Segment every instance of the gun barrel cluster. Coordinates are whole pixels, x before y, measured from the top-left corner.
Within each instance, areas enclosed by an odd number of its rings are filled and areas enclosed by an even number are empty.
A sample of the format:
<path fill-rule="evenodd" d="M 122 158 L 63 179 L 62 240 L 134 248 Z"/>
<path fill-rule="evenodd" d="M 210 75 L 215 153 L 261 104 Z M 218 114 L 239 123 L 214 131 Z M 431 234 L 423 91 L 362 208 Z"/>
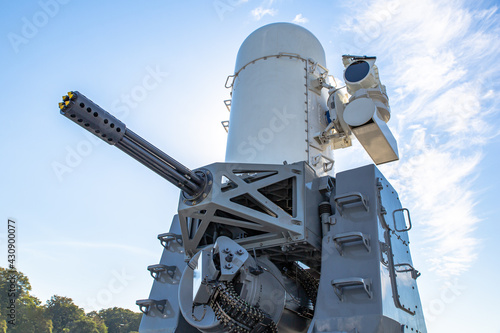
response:
<path fill-rule="evenodd" d="M 115 146 L 155 172 L 179 188 L 191 197 L 196 196 L 203 191 L 206 182 L 205 178 L 180 163 L 126 127 L 124 123 L 99 106 L 79 92 L 73 91 L 62 97 L 63 101 L 58 104 L 62 115 L 84 128 L 109 144 Z"/>

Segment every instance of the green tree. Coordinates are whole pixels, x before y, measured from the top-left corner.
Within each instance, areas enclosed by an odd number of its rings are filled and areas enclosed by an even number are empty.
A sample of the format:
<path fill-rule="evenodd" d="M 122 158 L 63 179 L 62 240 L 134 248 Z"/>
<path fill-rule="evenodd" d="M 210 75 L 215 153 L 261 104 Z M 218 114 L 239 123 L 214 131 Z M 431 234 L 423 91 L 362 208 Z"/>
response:
<path fill-rule="evenodd" d="M 6 333 L 7 327 L 7 321 L 5 319 L 4 314 L 7 309 L 1 308 L 0 309 L 0 333 Z"/>
<path fill-rule="evenodd" d="M 7 295 L 14 293 L 18 299 L 19 298 L 25 295 L 29 295 L 29 291 L 31 291 L 31 286 L 27 277 L 22 273 L 16 270 L 8 270 L 0 266 L 0 295 L 3 295 L 0 298 L 0 309 L 6 309 L 8 306 L 10 296 Z"/>
<path fill-rule="evenodd" d="M 7 297 L 0 297 L 0 307 L 3 311 L 0 323 L 0 332 L 4 332 L 8 329 L 9 333 L 39 333 L 52 333 L 52 322 L 45 318 L 45 309 L 41 306 L 41 302 L 35 297 L 30 295 L 31 287 L 29 280 L 24 274 L 16 270 L 10 270 L 0 267 L 0 294 Z M 14 300 L 15 310 L 15 325 L 10 325 L 7 321 L 14 318 L 7 318 L 7 315 L 10 311 L 11 300 Z"/>
<path fill-rule="evenodd" d="M 87 317 L 90 318 L 96 322 L 97 328 L 99 332 L 100 333 L 108 333 L 108 329 L 103 319 L 99 316 L 98 312 L 94 311 L 91 312 L 87 314 Z"/>
<path fill-rule="evenodd" d="M 64 329 L 70 329 L 70 323 L 72 323 L 85 318 L 84 310 L 80 308 L 74 304 L 72 299 L 63 296 L 53 295 L 51 299 L 47 301 L 46 308 L 46 314 L 47 318 L 51 319 L 53 324 L 53 333 L 65 333 Z"/>
<path fill-rule="evenodd" d="M 52 333 L 52 320 L 45 318 L 45 308 L 41 304 L 40 300 L 35 297 L 28 295 L 24 295 L 17 301 L 16 325 L 9 328 L 9 332 L 30 333 Z"/>
<path fill-rule="evenodd" d="M 30 294 L 31 286 L 27 277 L 22 273 L 15 270 L 10 271 L 0 266 L 0 294 L 8 296 L 0 298 L 0 333 L 56 333 L 138 333 L 141 318 L 143 314 L 116 307 L 92 312 L 86 315 L 83 309 L 74 304 L 71 298 L 55 295 L 42 306 L 40 300 Z M 16 325 L 9 325 L 7 316 L 10 311 L 8 307 L 11 303 L 11 299 L 15 299 L 15 321 Z"/>
<path fill-rule="evenodd" d="M 68 327 L 70 330 L 70 332 L 81 333 L 101 333 L 98 329 L 97 324 L 92 318 L 86 317 L 82 317 L 81 319 L 71 322 Z"/>
<path fill-rule="evenodd" d="M 103 319 L 108 329 L 108 333 L 127 333 L 131 332 L 138 331 L 142 315 L 141 313 L 137 313 L 130 310 L 117 307 L 105 309 L 99 311 L 98 315 Z"/>

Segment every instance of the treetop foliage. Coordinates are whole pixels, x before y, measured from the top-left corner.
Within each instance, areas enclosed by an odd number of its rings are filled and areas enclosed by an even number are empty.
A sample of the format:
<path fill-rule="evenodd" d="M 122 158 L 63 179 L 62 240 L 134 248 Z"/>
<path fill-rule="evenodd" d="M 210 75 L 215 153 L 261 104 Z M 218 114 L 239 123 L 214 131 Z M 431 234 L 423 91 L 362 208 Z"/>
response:
<path fill-rule="evenodd" d="M 85 314 L 84 309 L 77 306 L 72 299 L 64 296 L 54 295 L 43 305 L 39 299 L 30 294 L 31 288 L 28 277 L 18 271 L 13 271 L 0 267 L 0 315 L 0 333 L 117 333 L 137 333 L 142 314 L 130 310 L 117 307 L 95 311 Z M 15 325 L 11 325 L 7 314 L 8 306 L 10 301 L 8 295 L 11 290 L 16 290 L 16 312 Z"/>

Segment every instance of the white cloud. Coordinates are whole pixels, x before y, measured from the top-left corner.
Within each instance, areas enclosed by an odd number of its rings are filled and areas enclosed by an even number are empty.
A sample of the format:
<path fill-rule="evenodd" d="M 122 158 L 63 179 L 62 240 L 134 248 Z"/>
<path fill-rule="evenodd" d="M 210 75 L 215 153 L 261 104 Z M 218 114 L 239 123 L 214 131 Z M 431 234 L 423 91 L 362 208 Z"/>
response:
<path fill-rule="evenodd" d="M 303 23 L 307 23 L 309 20 L 307 18 L 303 17 L 304 16 L 300 13 L 298 14 L 297 14 L 293 20 L 294 23 L 303 24 Z"/>
<path fill-rule="evenodd" d="M 277 10 L 276 9 L 268 8 L 264 8 L 261 6 L 259 6 L 251 11 L 251 15 L 257 20 L 260 20 L 263 16 L 267 15 L 274 16 L 277 14 Z"/>
<path fill-rule="evenodd" d="M 351 44 L 344 47 L 364 54 L 377 55 L 382 82 L 395 93 L 390 93 L 393 118 L 389 123 L 399 140 L 400 162 L 381 167 L 385 174 L 390 177 L 401 195 L 403 203 L 412 209 L 414 224 L 418 225 L 424 234 L 426 250 L 425 255 L 433 270 L 440 276 L 447 277 L 460 274 L 469 268 L 478 253 L 478 241 L 473 232 L 480 221 L 474 207 L 478 199 L 472 182 L 482 159 L 482 148 L 495 133 L 488 119 L 496 109 L 497 94 L 491 87 L 495 73 L 500 69 L 500 65 L 493 61 L 500 55 L 500 42 L 498 38 L 498 29 L 490 29 L 495 22 L 496 8 L 479 11 L 466 7 L 462 1 L 438 2 L 430 0 L 389 2 L 380 0 L 358 7 L 357 13 L 344 21 L 344 32 L 352 34 Z"/>

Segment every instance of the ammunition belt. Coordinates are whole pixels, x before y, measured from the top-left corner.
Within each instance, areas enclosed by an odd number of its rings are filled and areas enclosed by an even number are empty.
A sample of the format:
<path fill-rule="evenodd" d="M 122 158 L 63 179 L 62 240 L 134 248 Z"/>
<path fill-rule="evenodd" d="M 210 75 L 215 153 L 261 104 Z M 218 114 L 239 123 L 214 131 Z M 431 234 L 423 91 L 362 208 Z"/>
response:
<path fill-rule="evenodd" d="M 306 270 L 294 262 L 293 264 L 290 264 L 284 267 L 283 270 L 286 276 L 301 285 L 305 291 L 308 298 L 312 304 L 312 309 L 302 306 L 299 310 L 300 315 L 307 318 L 312 319 L 314 315 L 314 309 L 316 302 L 319 285 L 319 281 L 315 278 Z"/>
<path fill-rule="evenodd" d="M 256 307 L 249 304 L 242 299 L 235 290 L 232 282 L 220 282 L 215 287 L 215 291 L 210 299 L 209 304 L 215 313 L 217 318 L 221 323 L 227 333 L 278 333 L 277 324 L 271 319 L 269 315 Z"/>

